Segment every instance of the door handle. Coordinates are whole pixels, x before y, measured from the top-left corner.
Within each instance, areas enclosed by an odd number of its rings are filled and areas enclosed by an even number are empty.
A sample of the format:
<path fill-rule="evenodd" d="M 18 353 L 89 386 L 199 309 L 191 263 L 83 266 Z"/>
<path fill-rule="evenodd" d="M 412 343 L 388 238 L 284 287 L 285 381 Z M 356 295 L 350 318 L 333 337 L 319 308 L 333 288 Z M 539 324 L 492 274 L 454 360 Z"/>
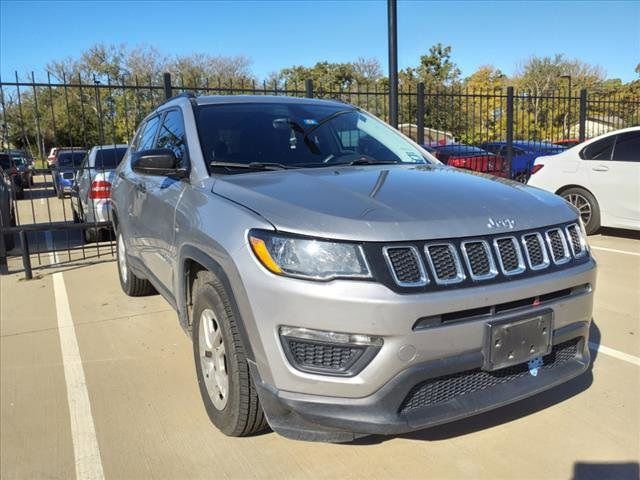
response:
<path fill-rule="evenodd" d="M 593 171 L 604 172 L 608 171 L 609 169 L 607 166 L 603 165 L 599 165 L 592 167 L 592 169 Z"/>

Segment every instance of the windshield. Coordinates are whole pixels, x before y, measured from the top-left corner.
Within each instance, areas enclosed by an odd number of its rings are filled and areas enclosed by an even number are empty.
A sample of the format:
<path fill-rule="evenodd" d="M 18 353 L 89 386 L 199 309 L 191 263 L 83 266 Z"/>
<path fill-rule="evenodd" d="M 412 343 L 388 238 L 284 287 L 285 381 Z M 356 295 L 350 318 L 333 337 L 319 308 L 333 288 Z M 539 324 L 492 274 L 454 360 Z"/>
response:
<path fill-rule="evenodd" d="M 102 148 L 97 150 L 95 160 L 95 165 L 94 165 L 97 170 L 108 169 L 114 169 L 118 166 L 127 150 L 127 147 L 118 147 L 114 148 Z"/>
<path fill-rule="evenodd" d="M 224 162 L 248 164 L 278 164 L 289 167 L 325 166 L 363 162 L 370 163 L 384 162 L 395 163 L 433 163 L 437 161 L 375 118 L 348 105 L 329 105 L 297 103 L 252 104 L 240 103 L 202 106 L 198 110 L 198 128 L 204 155 L 207 163 Z"/>
<path fill-rule="evenodd" d="M 86 152 L 82 151 L 76 151 L 72 152 L 70 151 L 68 152 L 63 152 L 59 154 L 57 162 L 59 167 L 77 167 L 81 164 Z"/>

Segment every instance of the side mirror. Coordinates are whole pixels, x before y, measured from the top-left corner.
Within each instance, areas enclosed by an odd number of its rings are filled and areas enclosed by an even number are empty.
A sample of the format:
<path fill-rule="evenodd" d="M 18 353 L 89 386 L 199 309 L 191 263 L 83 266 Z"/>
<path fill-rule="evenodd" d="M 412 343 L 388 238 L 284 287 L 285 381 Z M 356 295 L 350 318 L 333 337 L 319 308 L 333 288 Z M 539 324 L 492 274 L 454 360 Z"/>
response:
<path fill-rule="evenodd" d="M 152 149 L 133 153 L 132 155 L 131 164 L 133 171 L 141 174 L 157 176 L 161 176 L 179 178 L 184 178 L 188 176 L 188 170 L 178 166 L 178 160 L 173 151 L 169 149 Z"/>

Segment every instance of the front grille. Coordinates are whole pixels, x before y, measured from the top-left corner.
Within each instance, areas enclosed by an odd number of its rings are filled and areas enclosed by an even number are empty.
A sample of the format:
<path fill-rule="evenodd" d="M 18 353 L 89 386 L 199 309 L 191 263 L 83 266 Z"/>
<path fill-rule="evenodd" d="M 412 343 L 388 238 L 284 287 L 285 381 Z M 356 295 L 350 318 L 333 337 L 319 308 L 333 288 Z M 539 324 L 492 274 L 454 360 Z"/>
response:
<path fill-rule="evenodd" d="M 562 231 L 557 228 L 546 232 L 547 239 L 552 256 L 553 261 L 557 264 L 565 263 L 569 258 L 569 254 Z"/>
<path fill-rule="evenodd" d="M 524 270 L 518 244 L 514 237 L 506 237 L 504 238 L 496 239 L 495 243 L 498 255 L 498 259 L 504 274 L 510 275 L 522 272 Z"/>
<path fill-rule="evenodd" d="M 531 230 L 509 235 L 500 234 L 477 238 L 452 239 L 435 241 L 418 241 L 407 244 L 394 244 L 388 245 L 376 243 L 364 244 L 367 256 L 373 268 L 375 276 L 392 289 L 404 293 L 415 291 L 449 288 L 453 285 L 460 287 L 476 285 L 480 282 L 492 283 L 505 280 L 509 277 L 517 278 L 550 272 L 585 262 L 589 259 L 587 247 L 579 226 L 573 223 L 536 230 Z"/>
<path fill-rule="evenodd" d="M 289 338 L 287 338 L 288 346 L 294 361 L 297 366 L 317 368 L 319 369 L 340 371 L 346 369 L 354 363 L 362 354 L 364 350 L 364 347 L 344 346 L 319 342 L 305 341 Z"/>
<path fill-rule="evenodd" d="M 436 282 L 443 284 L 454 283 L 462 280 L 464 276 L 455 248 L 450 244 L 439 244 L 435 245 L 428 245 L 425 250 L 431 267 L 433 271 Z"/>
<path fill-rule="evenodd" d="M 464 242 L 462 246 L 463 254 L 472 278 L 477 279 L 489 278 L 496 275 L 495 266 L 492 259 L 489 248 L 486 242 L 482 241 L 471 241 L 469 242 Z"/>
<path fill-rule="evenodd" d="M 417 286 L 426 284 L 426 278 L 421 260 L 415 247 L 410 246 L 406 247 L 390 247 L 384 249 L 384 253 L 395 280 L 399 285 L 408 286 Z"/>
<path fill-rule="evenodd" d="M 569 240 L 571 246 L 572 252 L 574 256 L 579 257 L 583 255 L 586 251 L 585 247 L 581 241 L 579 229 L 579 225 L 574 224 L 566 227 L 567 236 Z"/>
<path fill-rule="evenodd" d="M 529 267 L 533 269 L 539 269 L 548 266 L 548 260 L 542 237 L 539 233 L 534 233 L 523 236 L 523 243 L 529 264 Z"/>
<path fill-rule="evenodd" d="M 492 372 L 481 370 L 480 368 L 448 375 L 425 381 L 415 386 L 409 393 L 400 406 L 399 410 L 400 414 L 407 414 L 418 409 L 443 404 L 465 395 L 488 389 L 517 380 L 530 374 L 527 363 L 517 365 Z M 568 362 L 577 356 L 580 338 L 576 338 L 554 346 L 551 353 L 543 357 L 543 363 L 539 370 L 538 375 L 544 375 L 544 372 L 558 367 Z"/>

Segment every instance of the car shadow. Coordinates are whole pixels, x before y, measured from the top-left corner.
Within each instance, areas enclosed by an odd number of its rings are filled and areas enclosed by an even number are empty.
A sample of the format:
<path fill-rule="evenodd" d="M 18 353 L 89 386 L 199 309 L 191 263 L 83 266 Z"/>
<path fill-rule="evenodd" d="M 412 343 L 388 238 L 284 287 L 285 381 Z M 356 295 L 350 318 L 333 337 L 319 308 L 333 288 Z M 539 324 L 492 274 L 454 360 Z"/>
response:
<path fill-rule="evenodd" d="M 587 371 L 575 378 L 548 390 L 509 405 L 449 423 L 397 436 L 404 439 L 428 441 L 436 441 L 449 439 L 462 436 L 504 424 L 531 415 L 568 399 L 579 394 L 589 388 L 593 381 L 592 369 L 597 357 L 597 347 L 600 343 L 601 336 L 599 328 L 594 320 L 591 325 L 589 339 L 591 346 L 591 361 Z M 358 439 L 350 443 L 354 445 L 369 445 L 382 443 L 394 438 L 393 436 L 383 436 L 375 435 Z"/>
<path fill-rule="evenodd" d="M 598 232 L 597 231 L 598 235 L 614 237 L 633 239 L 640 240 L 640 231 L 630 230 L 615 228 L 601 228 Z"/>
<path fill-rule="evenodd" d="M 638 462 L 614 463 L 594 463 L 578 462 L 574 464 L 572 480 L 595 480 L 606 479 L 610 480 L 623 479 L 636 479 L 640 478 L 640 466 Z"/>

